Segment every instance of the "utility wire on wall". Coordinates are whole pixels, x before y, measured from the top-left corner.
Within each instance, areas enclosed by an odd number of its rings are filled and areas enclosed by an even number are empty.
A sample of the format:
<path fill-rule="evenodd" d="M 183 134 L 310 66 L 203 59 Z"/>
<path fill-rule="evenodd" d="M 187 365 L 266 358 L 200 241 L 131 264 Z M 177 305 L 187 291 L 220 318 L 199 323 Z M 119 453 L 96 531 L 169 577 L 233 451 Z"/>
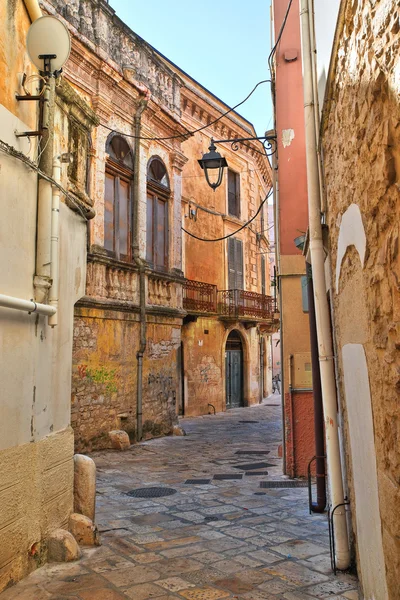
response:
<path fill-rule="evenodd" d="M 183 227 L 181 228 L 185 233 L 194 238 L 200 241 L 209 242 L 217 242 L 222 241 L 231 237 L 237 234 L 251 223 L 257 217 L 265 203 L 271 195 L 273 191 L 272 187 L 264 199 L 260 204 L 255 214 L 245 223 L 241 227 L 235 231 L 222 237 L 213 239 L 203 238 L 192 233 L 188 231 Z"/>
<path fill-rule="evenodd" d="M 283 32 L 285 28 L 289 14 L 291 6 L 292 6 L 293 0 L 289 0 L 288 6 L 281 27 L 276 41 L 269 55 L 268 60 L 268 64 L 271 75 L 273 75 L 272 62 L 272 60 L 277 50 L 277 48 L 281 40 Z"/>
<path fill-rule="evenodd" d="M 34 171 L 38 173 L 40 177 L 59 189 L 64 195 L 74 206 L 79 212 L 83 218 L 87 221 L 94 217 L 94 213 L 92 209 L 88 209 L 86 215 L 82 208 L 73 196 L 61 185 L 54 179 L 45 173 L 29 158 L 24 154 L 2 140 L 0 140 L 0 150 L 9 155 L 24 163 Z"/>

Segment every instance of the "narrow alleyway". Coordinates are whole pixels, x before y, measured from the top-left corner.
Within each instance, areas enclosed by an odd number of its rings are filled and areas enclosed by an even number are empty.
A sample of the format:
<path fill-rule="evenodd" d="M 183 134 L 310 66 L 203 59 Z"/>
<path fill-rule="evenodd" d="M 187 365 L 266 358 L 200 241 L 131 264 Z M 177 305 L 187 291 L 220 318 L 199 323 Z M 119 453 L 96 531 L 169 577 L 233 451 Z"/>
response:
<path fill-rule="evenodd" d="M 280 439 L 280 404 L 277 396 L 259 406 L 193 419 L 183 419 L 181 425 L 189 435 L 152 440 L 133 447 L 126 453 L 105 451 L 92 454 L 98 468 L 97 522 L 102 534 L 102 547 L 84 551 L 84 558 L 78 563 L 46 566 L 0 596 L 1 600 L 215 600 L 228 598 L 246 600 L 306 600 L 314 598 L 358 599 L 356 577 L 346 574 L 335 577 L 331 573 L 326 515 L 308 515 L 307 488 L 263 488 L 260 483 L 273 480 L 283 481 L 277 450 Z M 130 494 L 143 488 L 158 488 L 171 494 L 158 497 L 136 497 Z"/>

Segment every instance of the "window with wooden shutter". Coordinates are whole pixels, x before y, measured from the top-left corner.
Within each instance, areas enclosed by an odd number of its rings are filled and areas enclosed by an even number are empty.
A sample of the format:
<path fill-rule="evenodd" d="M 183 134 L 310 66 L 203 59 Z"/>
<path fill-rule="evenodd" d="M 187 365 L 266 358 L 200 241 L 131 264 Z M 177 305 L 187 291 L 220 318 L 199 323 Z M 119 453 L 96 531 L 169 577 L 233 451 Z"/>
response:
<path fill-rule="evenodd" d="M 105 177 L 104 210 L 104 248 L 113 256 L 120 260 L 130 260 L 131 256 L 130 240 L 132 227 L 131 218 L 131 197 L 133 173 L 133 157 L 129 146 L 124 138 L 111 134 L 106 143 L 106 150 L 108 154 Z"/>
<path fill-rule="evenodd" d="M 240 175 L 229 169 L 228 170 L 228 214 L 232 216 L 240 217 Z"/>
<path fill-rule="evenodd" d="M 228 289 L 244 289 L 243 246 L 242 241 L 236 238 L 228 238 Z"/>
<path fill-rule="evenodd" d="M 160 159 L 154 156 L 149 162 L 147 176 L 147 224 L 146 231 L 147 235 L 146 244 L 146 258 L 150 265 L 157 270 L 168 270 L 168 241 L 169 235 L 168 212 L 168 202 L 170 194 L 169 183 L 166 168 Z"/>
<path fill-rule="evenodd" d="M 264 296 L 266 293 L 266 282 L 265 263 L 265 257 L 263 256 L 261 256 L 261 292 Z"/>

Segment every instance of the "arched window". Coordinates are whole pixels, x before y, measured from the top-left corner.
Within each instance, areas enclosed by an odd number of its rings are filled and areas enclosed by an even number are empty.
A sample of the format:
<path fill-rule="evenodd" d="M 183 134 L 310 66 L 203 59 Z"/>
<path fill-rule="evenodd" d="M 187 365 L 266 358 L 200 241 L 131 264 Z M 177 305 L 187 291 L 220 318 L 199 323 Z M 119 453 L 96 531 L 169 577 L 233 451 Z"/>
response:
<path fill-rule="evenodd" d="M 147 260 L 155 269 L 164 270 L 168 270 L 168 239 L 169 235 L 168 218 L 168 201 L 170 194 L 170 187 L 166 168 L 162 161 L 157 157 L 153 157 L 148 163 L 147 176 L 147 245 L 146 256 Z"/>
<path fill-rule="evenodd" d="M 106 163 L 104 209 L 104 246 L 107 251 L 118 259 L 123 260 L 129 260 L 131 256 L 131 246 L 130 242 L 132 225 L 131 218 L 131 199 L 133 172 L 133 158 L 131 149 L 126 140 L 121 136 L 111 134 L 106 143 L 106 151 L 109 155 Z"/>

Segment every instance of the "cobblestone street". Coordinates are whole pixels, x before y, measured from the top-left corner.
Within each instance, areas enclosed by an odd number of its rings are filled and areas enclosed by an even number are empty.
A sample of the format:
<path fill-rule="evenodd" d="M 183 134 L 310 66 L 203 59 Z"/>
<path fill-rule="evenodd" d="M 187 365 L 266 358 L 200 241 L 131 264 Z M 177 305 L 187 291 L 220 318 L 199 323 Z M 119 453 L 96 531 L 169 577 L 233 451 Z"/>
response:
<path fill-rule="evenodd" d="M 262 488 L 260 483 L 274 480 L 284 482 L 277 452 L 280 441 L 280 422 L 281 410 L 278 397 L 272 397 L 262 405 L 194 419 L 182 419 L 181 424 L 188 436 L 155 439 L 135 446 L 125 453 L 103 451 L 92 454 L 97 466 L 97 523 L 101 532 L 102 544 L 100 548 L 85 550 L 81 562 L 61 565 L 47 565 L 0 595 L 1 600 L 213 600 L 229 598 L 245 600 L 309 600 L 313 598 L 358 599 L 356 578 L 348 573 L 335 577 L 331 573 L 326 515 L 308 515 L 307 488 Z M 134 497 L 128 493 L 143 488 L 165 488 L 173 491 L 172 495 L 156 497 Z"/>

